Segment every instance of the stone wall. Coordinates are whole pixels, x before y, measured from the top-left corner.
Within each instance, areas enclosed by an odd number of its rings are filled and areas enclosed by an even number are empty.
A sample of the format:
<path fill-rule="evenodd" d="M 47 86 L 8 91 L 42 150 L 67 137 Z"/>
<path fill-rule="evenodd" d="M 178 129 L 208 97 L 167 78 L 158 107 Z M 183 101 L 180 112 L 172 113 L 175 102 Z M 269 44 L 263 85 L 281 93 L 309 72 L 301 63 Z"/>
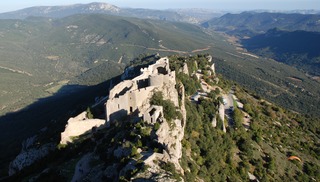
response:
<path fill-rule="evenodd" d="M 137 89 L 137 84 L 136 86 L 135 82 L 133 82 L 130 80 L 126 80 L 124 81 L 123 81 L 115 86 L 114 87 L 112 90 L 110 90 L 109 98 L 113 98 L 117 96 L 117 94 L 119 94 L 125 90 L 125 89 L 129 90 L 130 89 Z"/>
<path fill-rule="evenodd" d="M 114 120 L 119 120 L 129 114 L 137 112 L 139 117 L 143 117 L 145 121 L 151 124 L 160 123 L 160 126 L 156 133 L 158 142 L 164 145 L 166 155 L 153 155 L 156 156 L 166 156 L 166 161 L 173 162 L 177 170 L 183 173 L 183 170 L 179 164 L 179 160 L 182 155 L 182 148 L 181 141 L 183 138 L 186 119 L 186 110 L 183 102 L 179 106 L 178 92 L 176 88 L 175 71 L 171 71 L 169 67 L 169 62 L 168 58 L 162 58 L 154 64 L 140 70 L 143 73 L 133 79 L 122 82 L 111 90 L 109 99 L 106 104 L 106 119 L 108 123 Z M 165 119 L 162 106 L 150 106 L 150 99 L 155 91 L 159 91 L 163 93 L 163 99 L 172 101 L 177 108 L 182 113 L 183 119 L 176 119 L 167 122 Z M 180 85 L 178 90 L 183 99 L 180 100 L 184 101 L 184 89 L 183 85 Z M 144 85 L 146 80 L 148 81 L 146 86 L 142 88 L 138 85 Z M 144 84 L 139 84 L 141 80 Z M 123 94 L 118 93 L 123 92 Z"/>
<path fill-rule="evenodd" d="M 140 111 L 140 113 L 143 109 L 142 106 L 146 105 L 151 96 L 151 94 L 155 87 L 146 87 L 148 88 L 144 88 L 136 90 L 130 91 L 126 94 L 117 98 L 113 98 L 108 100 L 106 104 L 106 118 L 107 122 L 114 120 L 120 120 L 121 118 L 126 116 L 136 111 Z"/>
<path fill-rule="evenodd" d="M 87 113 L 88 112 L 82 112 L 82 113 L 75 117 L 69 119 L 67 124 L 63 133 L 61 133 L 61 139 L 60 143 L 63 144 L 67 144 L 68 142 L 72 142 L 72 138 L 70 137 L 82 135 L 87 132 L 91 132 L 91 131 L 93 127 L 102 128 L 105 126 L 105 120 L 97 119 L 89 119 L 86 117 Z"/>
<path fill-rule="evenodd" d="M 161 106 L 151 106 L 148 110 L 147 109 L 145 113 L 144 111 L 143 117 L 144 121 L 148 123 L 154 124 L 160 120 L 162 120 L 163 114 L 163 107 Z"/>
<path fill-rule="evenodd" d="M 171 72 L 169 66 L 169 61 L 167 57 L 159 59 L 154 65 L 150 65 L 146 68 L 141 68 L 141 75 L 138 76 L 131 80 L 126 80 L 120 83 L 113 88 L 110 92 L 109 99 L 105 104 L 106 112 L 106 118 L 107 122 L 115 120 L 120 120 L 124 117 L 136 111 L 139 111 L 139 113 L 143 113 L 147 109 L 150 107 L 148 103 L 152 95 L 152 92 L 157 88 L 161 88 L 167 85 L 175 84 L 175 72 Z"/>

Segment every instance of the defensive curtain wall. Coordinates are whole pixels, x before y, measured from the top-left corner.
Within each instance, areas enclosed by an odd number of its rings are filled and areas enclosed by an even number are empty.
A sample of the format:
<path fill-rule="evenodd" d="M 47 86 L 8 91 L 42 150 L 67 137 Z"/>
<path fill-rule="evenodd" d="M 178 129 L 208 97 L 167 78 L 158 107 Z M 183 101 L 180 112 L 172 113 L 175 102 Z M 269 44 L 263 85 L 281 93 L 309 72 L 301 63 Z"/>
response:
<path fill-rule="evenodd" d="M 139 118 L 145 114 L 144 120 L 151 123 L 153 123 L 163 116 L 162 106 L 155 106 L 151 108 L 149 102 L 152 95 L 152 90 L 157 89 L 162 90 L 162 88 L 167 82 L 167 85 L 175 84 L 175 72 L 170 72 L 169 65 L 169 61 L 167 57 L 160 59 L 154 64 L 146 68 L 141 69 L 141 75 L 131 80 L 125 80 L 116 85 L 111 91 L 110 89 L 109 99 L 105 105 L 106 113 L 106 120 L 93 119 L 89 119 L 86 117 L 87 113 L 85 111 L 74 118 L 69 119 L 64 131 L 61 135 L 61 144 L 67 144 L 68 142 L 72 142 L 72 137 L 80 135 L 87 132 L 90 132 L 93 127 L 102 128 L 108 125 L 111 120 L 120 120 L 124 117 L 134 112 L 137 112 Z"/>

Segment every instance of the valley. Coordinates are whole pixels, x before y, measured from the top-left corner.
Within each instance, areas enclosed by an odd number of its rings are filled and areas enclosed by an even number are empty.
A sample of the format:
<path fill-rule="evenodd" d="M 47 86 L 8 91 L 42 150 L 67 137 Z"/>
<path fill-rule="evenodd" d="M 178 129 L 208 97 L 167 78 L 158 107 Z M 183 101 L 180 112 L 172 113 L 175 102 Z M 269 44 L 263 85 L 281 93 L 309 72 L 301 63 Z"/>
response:
<path fill-rule="evenodd" d="M 206 22 L 202 23 L 202 26 L 217 31 L 222 31 L 230 36 L 229 40 L 241 47 L 259 56 L 270 58 L 275 60 L 292 66 L 310 75 L 317 76 L 320 74 L 319 69 L 320 67 L 318 63 L 320 50 L 318 45 L 320 34 L 319 14 L 294 14 L 280 13 L 258 12 L 244 12 L 237 14 L 228 13 L 218 18 L 214 18 Z"/>
<path fill-rule="evenodd" d="M 150 21 L 101 15 L 78 15 L 64 19 L 53 21 L 49 19 L 8 20 L 3 20 L 1 24 L 3 33 L 2 42 L 3 45 L 1 67 L 13 73 L 1 73 L 1 84 L 6 95 L 0 98 L 3 104 L 1 114 L 12 111 L 23 107 L 40 97 L 46 97 L 53 93 L 54 87 L 58 88 L 62 80 L 70 80 L 70 85 L 73 81 L 80 84 L 76 77 L 90 70 L 103 65 L 115 65 L 120 72 L 126 64 L 135 58 L 138 54 L 154 54 L 158 52 L 166 54 L 178 53 L 185 54 L 192 51 L 210 45 L 209 41 L 200 37 L 209 37 L 198 28 L 194 26 L 186 24 L 175 24 L 167 22 Z M 101 75 L 100 80 L 94 77 L 95 81 L 90 81 L 91 84 L 97 84 L 114 75 L 112 74 L 108 75 L 108 71 L 104 71 Z M 24 100 L 17 100 L 13 95 L 21 95 Z M 5 88 L 10 81 L 10 92 Z M 17 50 L 17 52 L 8 53 L 12 48 Z M 26 74 L 27 77 L 20 79 L 22 73 Z M 18 40 L 14 40 L 19 36 L 24 38 Z M 105 22 L 102 28 L 99 22 Z M 34 90 L 26 94 L 26 90 Z M 122 59 L 121 63 L 117 63 L 121 57 Z M 196 34 L 191 36 L 191 32 Z M 26 88 L 24 91 L 20 88 Z M 125 30 L 121 29 L 126 26 Z M 163 36 L 163 40 L 159 38 Z M 159 41 L 161 41 L 161 48 Z"/>

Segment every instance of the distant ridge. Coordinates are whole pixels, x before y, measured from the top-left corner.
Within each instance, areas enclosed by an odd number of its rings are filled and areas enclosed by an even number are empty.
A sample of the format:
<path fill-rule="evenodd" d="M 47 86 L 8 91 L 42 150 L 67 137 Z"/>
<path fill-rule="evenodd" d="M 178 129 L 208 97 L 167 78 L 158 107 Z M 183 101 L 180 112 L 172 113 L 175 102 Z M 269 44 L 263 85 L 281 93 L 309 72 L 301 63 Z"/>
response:
<path fill-rule="evenodd" d="M 228 13 L 219 18 L 215 18 L 203 23 L 202 26 L 208 28 L 214 28 L 215 30 L 224 31 L 229 34 L 238 35 L 242 37 L 245 36 L 251 36 L 267 32 L 270 29 L 277 28 L 290 31 L 300 30 L 309 31 L 313 31 L 320 32 L 320 14 L 299 14 L 271 13 L 265 12 L 261 13 L 255 12 L 244 12 L 239 14 L 232 14 Z"/>
<path fill-rule="evenodd" d="M 273 10 L 261 9 L 257 9 L 255 10 L 249 11 L 247 12 L 263 13 L 274 13 L 291 14 L 320 14 L 320 10 L 310 9 L 304 9 L 288 10 Z"/>
<path fill-rule="evenodd" d="M 142 9 L 122 8 L 106 3 L 93 2 L 88 4 L 79 4 L 60 6 L 38 6 L 32 7 L 10 12 L 2 13 L 0 15 L 0 19 L 24 19 L 31 16 L 57 18 L 61 18 L 77 14 L 104 14 L 122 16 L 129 17 L 133 17 L 147 19 L 154 19 L 159 20 L 176 21 L 194 23 L 199 22 L 195 18 L 172 11 L 166 10 L 158 10 Z"/>
<path fill-rule="evenodd" d="M 259 55 L 264 56 L 270 57 L 281 62 L 291 65 L 315 75 L 320 75 L 320 65 L 319 61 L 320 53 L 320 32 L 295 31 L 292 32 L 288 31 L 283 31 L 275 28 L 271 29 L 264 34 L 258 35 L 253 37 L 249 39 L 244 39 L 241 41 L 246 49 Z"/>
<path fill-rule="evenodd" d="M 24 19 L 30 16 L 37 16 L 46 17 L 59 18 L 69 16 L 75 14 L 101 13 L 108 14 L 115 14 L 119 13 L 120 10 L 121 9 L 113 5 L 105 3 L 91 3 L 89 4 L 78 4 L 62 6 L 37 6 L 23 9 L 15 11 L 3 13 L 0 14 L 0 18 L 3 19 Z"/>

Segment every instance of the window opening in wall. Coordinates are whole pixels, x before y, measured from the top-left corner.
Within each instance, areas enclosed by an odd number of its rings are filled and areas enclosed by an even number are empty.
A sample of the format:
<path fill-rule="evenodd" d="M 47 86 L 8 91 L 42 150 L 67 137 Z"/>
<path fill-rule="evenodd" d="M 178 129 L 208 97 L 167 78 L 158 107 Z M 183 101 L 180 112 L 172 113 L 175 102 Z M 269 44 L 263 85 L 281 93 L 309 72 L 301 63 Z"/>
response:
<path fill-rule="evenodd" d="M 139 80 L 137 81 L 138 89 L 145 88 L 149 86 L 149 79 L 145 79 L 143 80 Z"/>
<path fill-rule="evenodd" d="M 118 103 L 118 109 L 120 109 L 120 105 Z"/>
<path fill-rule="evenodd" d="M 133 111 L 133 108 L 131 106 L 130 108 L 130 113 L 134 112 Z"/>
<path fill-rule="evenodd" d="M 159 67 L 157 68 L 158 74 L 163 74 L 164 75 L 168 74 L 167 70 L 165 69 L 167 68 Z"/>

